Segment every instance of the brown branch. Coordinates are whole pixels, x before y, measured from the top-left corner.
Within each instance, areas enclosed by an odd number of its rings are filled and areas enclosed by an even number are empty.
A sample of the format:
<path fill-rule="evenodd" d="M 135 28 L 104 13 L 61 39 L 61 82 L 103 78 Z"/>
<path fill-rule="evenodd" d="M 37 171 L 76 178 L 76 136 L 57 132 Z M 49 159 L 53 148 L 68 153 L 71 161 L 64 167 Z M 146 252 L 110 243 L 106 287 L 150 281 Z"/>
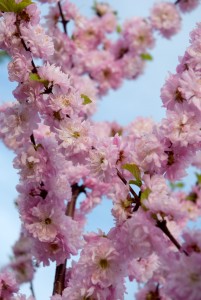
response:
<path fill-rule="evenodd" d="M 63 13 L 60 1 L 59 0 L 58 5 L 61 18 L 62 21 L 60 22 L 62 22 L 64 31 L 67 36 L 67 25 L 69 21 L 66 20 Z"/>
<path fill-rule="evenodd" d="M 20 38 L 22 44 L 24 48 L 27 52 L 31 52 L 30 48 L 27 47 L 25 42 L 23 38 L 22 37 L 20 29 L 20 20 L 21 22 L 19 15 L 17 15 L 15 24 L 17 29 L 17 32 Z M 37 70 L 36 66 L 33 60 L 33 59 L 32 57 L 31 63 L 33 67 L 33 68 L 32 72 L 37 74 L 38 73 Z"/>
<path fill-rule="evenodd" d="M 134 198 L 136 205 L 133 211 L 135 211 L 133 212 L 137 211 L 141 204 L 140 199 L 131 186 L 129 184 L 129 189 L 130 193 L 134 196 Z M 118 177 L 119 177 L 124 184 L 127 185 L 127 181 L 116 167 Z"/>
<path fill-rule="evenodd" d="M 30 283 L 30 287 L 31 293 L 34 299 L 36 299 L 34 290 L 33 286 L 33 282 L 31 280 Z"/>
<path fill-rule="evenodd" d="M 170 240 L 176 247 L 179 251 L 182 251 L 187 257 L 188 255 L 188 253 L 184 250 L 182 250 L 182 248 L 178 241 L 175 238 L 168 229 L 166 220 L 161 220 L 163 221 L 157 220 L 156 225 L 159 229 L 160 228 L 163 232 Z"/>
<path fill-rule="evenodd" d="M 53 295 L 55 294 L 59 294 L 61 295 L 65 287 L 65 281 L 66 267 L 67 259 L 65 259 L 64 263 L 61 264 L 56 267 L 54 283 L 53 288 Z M 85 192 L 85 188 L 82 184 L 80 187 L 77 183 L 71 186 L 72 188 L 72 197 L 70 202 L 68 202 L 66 209 L 65 215 L 68 216 L 70 216 L 72 219 L 74 216 L 75 208 L 77 199 L 79 195 L 83 192 Z"/>

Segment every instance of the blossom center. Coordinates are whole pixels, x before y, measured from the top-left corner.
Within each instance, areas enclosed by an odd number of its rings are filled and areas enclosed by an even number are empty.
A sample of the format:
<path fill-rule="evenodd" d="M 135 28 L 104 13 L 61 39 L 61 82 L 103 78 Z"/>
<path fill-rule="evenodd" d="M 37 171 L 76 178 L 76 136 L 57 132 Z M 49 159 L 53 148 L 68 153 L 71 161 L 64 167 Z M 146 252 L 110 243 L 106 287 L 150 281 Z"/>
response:
<path fill-rule="evenodd" d="M 52 222 L 50 218 L 46 218 L 45 221 L 46 226 L 47 225 L 51 224 L 51 222 Z"/>
<path fill-rule="evenodd" d="M 99 264 L 102 269 L 104 269 L 108 268 L 109 264 L 107 260 L 108 259 L 100 259 Z"/>
<path fill-rule="evenodd" d="M 199 281 L 199 274 L 195 273 L 191 273 L 190 276 L 190 280 L 191 278 L 192 282 L 196 282 Z"/>
<path fill-rule="evenodd" d="M 72 137 L 76 138 L 76 139 L 80 137 L 80 133 L 78 131 L 74 131 L 72 135 Z"/>

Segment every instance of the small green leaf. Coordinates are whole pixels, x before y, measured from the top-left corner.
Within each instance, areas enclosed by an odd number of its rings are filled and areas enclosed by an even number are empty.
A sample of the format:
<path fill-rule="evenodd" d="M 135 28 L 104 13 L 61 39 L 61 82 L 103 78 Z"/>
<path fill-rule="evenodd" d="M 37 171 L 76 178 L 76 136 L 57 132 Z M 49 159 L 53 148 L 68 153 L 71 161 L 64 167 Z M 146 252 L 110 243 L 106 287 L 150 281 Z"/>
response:
<path fill-rule="evenodd" d="M 139 167 L 135 164 L 126 164 L 122 166 L 122 168 L 127 170 L 134 176 L 136 180 L 134 184 L 138 185 L 139 186 L 143 185 L 142 184 L 141 179 L 141 175 Z"/>
<path fill-rule="evenodd" d="M 146 199 L 148 199 L 148 197 L 151 192 L 152 191 L 148 188 L 147 188 L 141 193 L 140 198 L 142 201 Z"/>
<path fill-rule="evenodd" d="M 200 184 L 201 184 L 201 174 L 197 173 L 195 173 L 197 179 L 197 183 Z"/>
<path fill-rule="evenodd" d="M 47 89 L 49 82 L 49 81 L 45 79 L 41 79 L 39 75 L 36 73 L 30 73 L 29 75 L 29 79 L 33 81 L 36 81 L 41 83 L 44 84 L 44 85 Z"/>
<path fill-rule="evenodd" d="M 184 187 L 186 185 L 182 182 L 178 182 L 174 183 L 173 182 L 169 182 L 170 188 L 174 191 L 176 189 L 180 189 Z"/>
<path fill-rule="evenodd" d="M 81 98 L 83 99 L 83 103 L 81 104 L 86 105 L 92 103 L 92 101 L 87 95 L 83 94 L 81 94 Z"/>
<path fill-rule="evenodd" d="M 133 184 L 139 187 L 141 187 L 142 183 L 142 181 L 140 180 L 131 180 L 130 179 L 129 184 Z"/>
<path fill-rule="evenodd" d="M 7 53 L 6 51 L 0 51 L 0 63 L 4 61 L 5 59 L 9 59 L 10 57 Z"/>
<path fill-rule="evenodd" d="M 141 56 L 142 60 L 148 61 L 152 61 L 153 59 L 153 57 L 148 53 L 143 53 L 139 56 Z"/>
<path fill-rule="evenodd" d="M 121 33 L 122 31 L 122 29 L 120 25 L 117 25 L 116 29 L 117 33 Z"/>
<path fill-rule="evenodd" d="M 0 10 L 3 12 L 11 12 L 18 13 L 20 12 L 28 6 L 33 3 L 31 0 L 23 0 L 19 3 L 16 3 L 15 0 L 0 0 Z"/>

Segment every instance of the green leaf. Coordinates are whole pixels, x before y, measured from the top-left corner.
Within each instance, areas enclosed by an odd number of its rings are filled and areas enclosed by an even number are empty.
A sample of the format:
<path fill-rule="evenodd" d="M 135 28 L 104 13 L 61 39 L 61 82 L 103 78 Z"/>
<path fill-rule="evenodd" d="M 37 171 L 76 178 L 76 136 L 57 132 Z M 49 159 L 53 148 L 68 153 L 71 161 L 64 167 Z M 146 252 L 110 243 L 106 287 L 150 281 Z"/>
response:
<path fill-rule="evenodd" d="M 182 182 L 178 182 L 174 183 L 173 182 L 169 182 L 170 188 L 173 190 L 178 189 L 176 188 L 180 189 L 184 187 L 186 185 Z"/>
<path fill-rule="evenodd" d="M 141 175 L 139 167 L 135 164 L 126 164 L 122 166 L 122 168 L 128 170 L 135 178 L 137 180 L 132 183 L 135 184 L 139 186 L 139 188 L 142 184 L 141 179 Z"/>
<path fill-rule="evenodd" d="M 11 12 L 18 13 L 20 12 L 28 6 L 33 3 L 31 0 L 23 0 L 19 3 L 16 3 L 15 0 L 0 0 L 0 10 L 3 12 Z"/>
<path fill-rule="evenodd" d="M 117 25 L 116 29 L 117 33 L 121 33 L 122 31 L 122 29 L 120 25 Z"/>
<path fill-rule="evenodd" d="M 5 59 L 9 59 L 10 57 L 7 53 L 6 51 L 0 51 L 0 63 L 4 61 Z"/>
<path fill-rule="evenodd" d="M 140 198 L 142 201 L 146 199 L 148 199 L 148 197 L 151 192 L 152 191 L 148 188 L 147 188 L 141 193 Z"/>
<path fill-rule="evenodd" d="M 30 73 L 29 75 L 29 79 L 33 81 L 36 81 L 41 83 L 44 84 L 44 85 L 47 89 L 49 82 L 49 81 L 45 79 L 41 79 L 39 75 L 36 73 Z"/>
<path fill-rule="evenodd" d="M 139 187 L 141 187 L 142 183 L 142 181 L 140 180 L 131 180 L 130 179 L 129 184 L 133 184 Z"/>
<path fill-rule="evenodd" d="M 200 184 L 201 184 L 201 174 L 197 173 L 195 173 L 197 179 L 197 183 Z"/>
<path fill-rule="evenodd" d="M 143 53 L 139 56 L 141 56 L 142 60 L 148 61 L 152 61 L 153 59 L 153 57 L 148 53 Z"/>
<path fill-rule="evenodd" d="M 92 103 L 92 101 L 87 95 L 83 94 L 81 94 L 81 98 L 83 99 L 83 103 L 81 104 L 86 105 Z"/>

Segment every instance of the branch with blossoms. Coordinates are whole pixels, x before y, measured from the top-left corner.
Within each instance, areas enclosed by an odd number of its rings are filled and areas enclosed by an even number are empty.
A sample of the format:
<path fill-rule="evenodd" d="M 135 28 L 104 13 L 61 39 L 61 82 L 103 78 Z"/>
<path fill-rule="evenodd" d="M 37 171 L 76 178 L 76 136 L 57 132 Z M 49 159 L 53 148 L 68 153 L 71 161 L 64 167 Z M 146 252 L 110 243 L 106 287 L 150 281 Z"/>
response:
<path fill-rule="evenodd" d="M 147 61 L 153 60 L 149 51 L 155 44 L 154 32 L 158 31 L 163 37 L 169 38 L 179 31 L 181 19 L 180 12 L 191 11 L 199 1 L 180 1 L 174 4 L 167 2 L 155 4 L 151 10 L 149 18 L 132 17 L 120 26 L 116 40 L 110 42 L 110 36 L 117 29 L 117 18 L 112 8 L 106 3 L 95 3 L 94 10 L 96 15 L 91 19 L 82 16 L 75 5 L 68 1 L 60 1 L 50 7 L 45 26 L 49 36 L 40 24 L 40 17 L 37 5 L 29 0 L 0 0 L 0 48 L 10 54 L 12 59 L 8 66 L 9 80 L 19 83 L 13 92 L 16 101 L 0 108 L 0 136 L 6 145 L 15 152 L 14 168 L 18 169 L 19 177 L 17 206 L 22 224 L 20 238 L 13 247 L 14 259 L 0 274 L 0 298 L 8 300 L 33 300 L 19 293 L 19 283 L 32 282 L 36 267 L 41 263 L 46 266 L 55 261 L 56 267 L 52 300 L 81 299 L 124 300 L 125 277 L 143 284 L 137 295 L 137 299 L 159 298 L 186 299 L 198 300 L 196 295 L 200 295 L 201 262 L 200 251 L 200 230 L 192 231 L 184 229 L 192 215 L 183 198 L 168 187 L 166 179 L 173 181 L 180 179 L 199 151 L 201 139 L 200 126 L 200 56 L 201 24 L 191 34 L 191 43 L 177 68 L 177 73 L 170 75 L 161 91 L 161 99 L 168 112 L 159 125 L 148 118 L 139 118 L 124 128 L 116 123 L 100 123 L 92 121 L 98 97 L 105 95 L 110 89 L 118 89 L 125 79 L 135 79 L 142 73 Z M 103 196 L 113 200 L 112 214 L 115 223 L 108 233 L 102 232 L 83 233 L 88 213 L 101 202 Z M 68 270 L 65 263 L 80 251 L 79 259 Z M 71 36 L 67 33 L 66 24 L 73 21 L 74 25 Z M 61 18 L 64 33 L 58 27 Z M 196 197 L 196 208 L 199 212 L 199 202 Z M 139 194 L 134 191 L 133 184 L 139 189 Z M 33 62 L 40 58 L 38 67 Z M 84 195 L 77 206 L 80 194 Z M 188 198 L 196 194 L 189 193 Z M 14 271 L 13 276 L 8 269 Z"/>

